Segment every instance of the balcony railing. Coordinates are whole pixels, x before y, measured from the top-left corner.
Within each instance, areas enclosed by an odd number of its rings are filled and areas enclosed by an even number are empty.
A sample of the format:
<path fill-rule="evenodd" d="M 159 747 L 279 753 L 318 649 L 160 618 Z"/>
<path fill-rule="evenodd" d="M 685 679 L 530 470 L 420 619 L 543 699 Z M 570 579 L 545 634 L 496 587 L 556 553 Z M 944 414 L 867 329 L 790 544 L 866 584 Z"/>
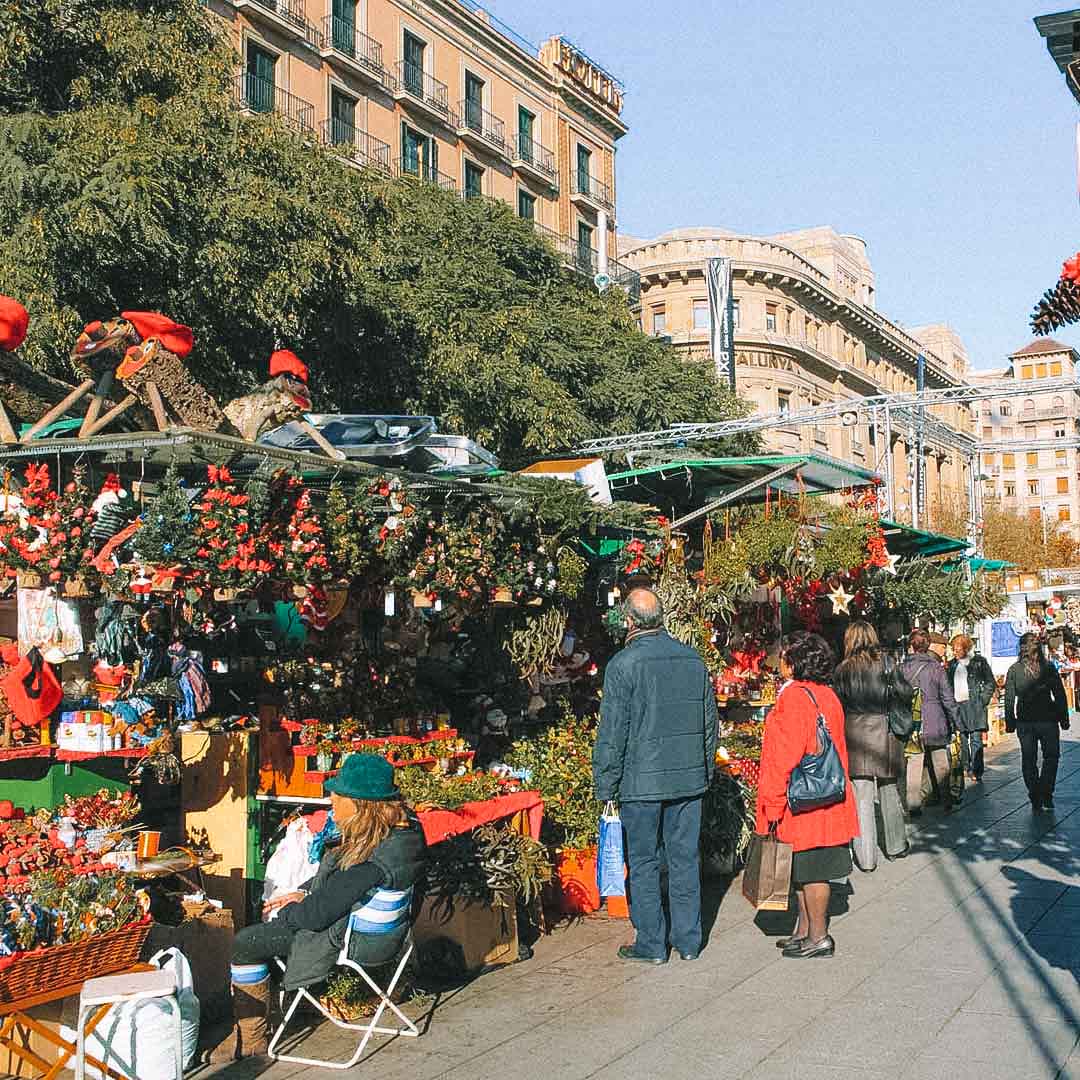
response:
<path fill-rule="evenodd" d="M 289 25 L 315 49 L 321 49 L 323 44 L 322 34 L 316 27 L 307 21 L 304 0 L 253 0 L 259 7 L 275 15 L 281 20 Z"/>
<path fill-rule="evenodd" d="M 276 86 L 274 82 L 248 72 L 242 72 L 236 77 L 234 85 L 234 96 L 241 108 L 257 113 L 272 113 L 279 116 L 288 124 L 301 131 L 308 132 L 314 130 L 315 106 Z"/>
<path fill-rule="evenodd" d="M 480 103 L 470 99 L 466 99 L 459 102 L 456 110 L 458 133 L 463 137 L 475 136 L 475 141 L 479 141 L 503 155 L 507 152 L 504 122 L 482 107 Z"/>
<path fill-rule="evenodd" d="M 611 187 L 598 179 L 581 171 L 574 171 L 573 195 L 585 198 L 609 210 L 614 210 L 614 200 Z"/>
<path fill-rule="evenodd" d="M 321 124 L 322 142 L 358 166 L 374 168 L 389 174 L 392 170 L 392 149 L 390 145 L 340 119 L 330 117 Z"/>
<path fill-rule="evenodd" d="M 454 178 L 422 164 L 402 160 L 397 163 L 396 174 L 403 178 L 434 185 L 447 192 L 454 192 L 457 188 L 457 182 Z"/>
<path fill-rule="evenodd" d="M 514 143 L 513 166 L 531 170 L 547 179 L 553 186 L 557 183 L 558 171 L 554 153 L 522 132 L 518 132 Z"/>
<path fill-rule="evenodd" d="M 593 279 L 599 271 L 599 254 L 597 250 L 570 237 L 558 233 L 544 226 L 534 223 L 535 231 L 550 243 L 562 258 L 565 266 Z M 640 274 L 616 260 L 608 258 L 607 275 L 612 284 L 624 290 L 633 306 L 640 303 Z"/>
<path fill-rule="evenodd" d="M 382 79 L 385 73 L 383 65 L 383 51 L 381 43 L 356 29 L 355 22 L 332 14 L 323 19 L 323 29 L 324 47 L 332 50 L 355 61 L 370 71 L 375 78 Z"/>
<path fill-rule="evenodd" d="M 406 95 L 456 125 L 451 112 L 448 100 L 448 87 L 440 82 L 417 66 L 406 61 L 397 61 L 394 72 L 394 83 L 396 91 Z"/>

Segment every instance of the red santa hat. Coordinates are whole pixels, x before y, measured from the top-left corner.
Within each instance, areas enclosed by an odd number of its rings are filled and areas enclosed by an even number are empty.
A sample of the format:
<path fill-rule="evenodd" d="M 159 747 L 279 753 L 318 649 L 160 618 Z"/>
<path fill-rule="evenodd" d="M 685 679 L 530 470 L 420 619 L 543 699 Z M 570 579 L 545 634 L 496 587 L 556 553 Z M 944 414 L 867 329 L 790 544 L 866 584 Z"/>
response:
<path fill-rule="evenodd" d="M 194 342 L 193 331 L 188 327 L 178 323 L 166 316 L 156 312 L 124 311 L 120 314 L 133 325 L 143 340 L 156 338 L 164 348 L 181 358 L 185 357 L 191 352 Z"/>
<path fill-rule="evenodd" d="M 11 352 L 18 348 L 26 337 L 29 321 L 29 316 L 25 307 L 17 301 L 9 297 L 0 295 L 0 350 Z"/>
<path fill-rule="evenodd" d="M 270 377 L 274 378 L 283 374 L 289 374 L 306 384 L 308 380 L 308 368 L 295 353 L 289 350 L 276 350 L 270 355 L 269 368 Z"/>

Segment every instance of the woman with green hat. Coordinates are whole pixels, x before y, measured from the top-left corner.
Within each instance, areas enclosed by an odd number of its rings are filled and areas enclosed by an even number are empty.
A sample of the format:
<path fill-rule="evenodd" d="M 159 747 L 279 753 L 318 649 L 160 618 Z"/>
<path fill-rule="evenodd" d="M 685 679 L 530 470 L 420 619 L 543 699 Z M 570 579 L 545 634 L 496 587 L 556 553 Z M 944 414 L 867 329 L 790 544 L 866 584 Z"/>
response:
<path fill-rule="evenodd" d="M 229 1039 L 210 1056 L 212 1061 L 266 1054 L 269 1033 L 270 963 L 277 957 L 287 958 L 282 988 L 292 990 L 322 981 L 333 970 L 351 918 L 350 957 L 367 968 L 388 964 L 398 959 L 411 925 L 412 890 L 423 873 L 426 842 L 418 819 L 403 803 L 394 782 L 393 767 L 385 758 L 371 754 L 353 754 L 324 786 L 331 798 L 332 831 L 316 874 L 300 891 L 273 898 L 263 908 L 265 922 L 242 929 L 235 936 L 231 969 L 235 1024 Z"/>

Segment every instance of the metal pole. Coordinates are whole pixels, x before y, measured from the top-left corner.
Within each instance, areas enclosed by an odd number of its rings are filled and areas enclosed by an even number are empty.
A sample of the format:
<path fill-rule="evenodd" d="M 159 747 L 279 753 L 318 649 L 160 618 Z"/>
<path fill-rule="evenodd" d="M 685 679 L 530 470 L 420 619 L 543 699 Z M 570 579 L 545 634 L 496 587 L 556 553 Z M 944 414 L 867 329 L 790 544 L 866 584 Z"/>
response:
<path fill-rule="evenodd" d="M 983 457 L 976 449 L 974 455 L 968 458 L 968 542 L 971 547 L 970 555 L 978 555 L 978 475 L 982 474 L 983 469 L 982 464 Z"/>
<path fill-rule="evenodd" d="M 886 498 L 887 515 L 888 519 L 895 521 L 895 488 L 892 427 L 890 405 L 884 404 L 884 410 L 885 474 Z"/>

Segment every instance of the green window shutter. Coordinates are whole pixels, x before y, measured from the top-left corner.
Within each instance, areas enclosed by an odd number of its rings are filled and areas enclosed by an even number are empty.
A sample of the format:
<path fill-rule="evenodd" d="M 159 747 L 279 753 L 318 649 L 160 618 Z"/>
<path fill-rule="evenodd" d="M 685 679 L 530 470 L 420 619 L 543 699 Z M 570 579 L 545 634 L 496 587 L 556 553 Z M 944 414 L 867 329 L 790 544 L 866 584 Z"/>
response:
<path fill-rule="evenodd" d="M 482 195 L 483 177 L 483 169 L 475 165 L 471 162 L 466 162 L 464 175 L 465 185 L 465 195 L 469 198 L 473 198 Z"/>
<path fill-rule="evenodd" d="M 406 89 L 415 96 L 423 97 L 423 71 L 425 46 L 423 42 L 405 30 L 403 43 L 404 77 Z"/>
<path fill-rule="evenodd" d="M 356 0 L 333 0 L 331 25 L 333 49 L 350 56 L 355 56 L 356 30 Z"/>
<path fill-rule="evenodd" d="M 534 138 L 533 134 L 535 118 L 533 114 L 523 107 L 519 106 L 518 125 L 519 154 L 522 160 L 531 163 L 533 158 L 533 144 Z"/>
<path fill-rule="evenodd" d="M 267 51 L 249 42 L 247 49 L 247 74 L 245 91 L 248 105 L 254 112 L 269 112 L 273 110 L 275 97 L 275 67 L 276 57 Z"/>
<path fill-rule="evenodd" d="M 518 214 L 520 218 L 530 221 L 535 221 L 535 197 L 520 188 L 518 194 Z"/>
<path fill-rule="evenodd" d="M 331 141 L 336 144 L 345 143 L 354 143 L 356 134 L 355 117 L 356 101 L 334 89 L 331 96 Z"/>
<path fill-rule="evenodd" d="M 434 182 L 438 180 L 439 170 L 439 149 L 437 140 L 432 137 L 425 140 L 429 159 L 428 179 Z"/>
<path fill-rule="evenodd" d="M 586 147 L 579 145 L 577 149 L 577 163 L 578 191 L 585 193 L 589 193 L 591 189 L 590 183 L 591 165 L 591 153 Z"/>

